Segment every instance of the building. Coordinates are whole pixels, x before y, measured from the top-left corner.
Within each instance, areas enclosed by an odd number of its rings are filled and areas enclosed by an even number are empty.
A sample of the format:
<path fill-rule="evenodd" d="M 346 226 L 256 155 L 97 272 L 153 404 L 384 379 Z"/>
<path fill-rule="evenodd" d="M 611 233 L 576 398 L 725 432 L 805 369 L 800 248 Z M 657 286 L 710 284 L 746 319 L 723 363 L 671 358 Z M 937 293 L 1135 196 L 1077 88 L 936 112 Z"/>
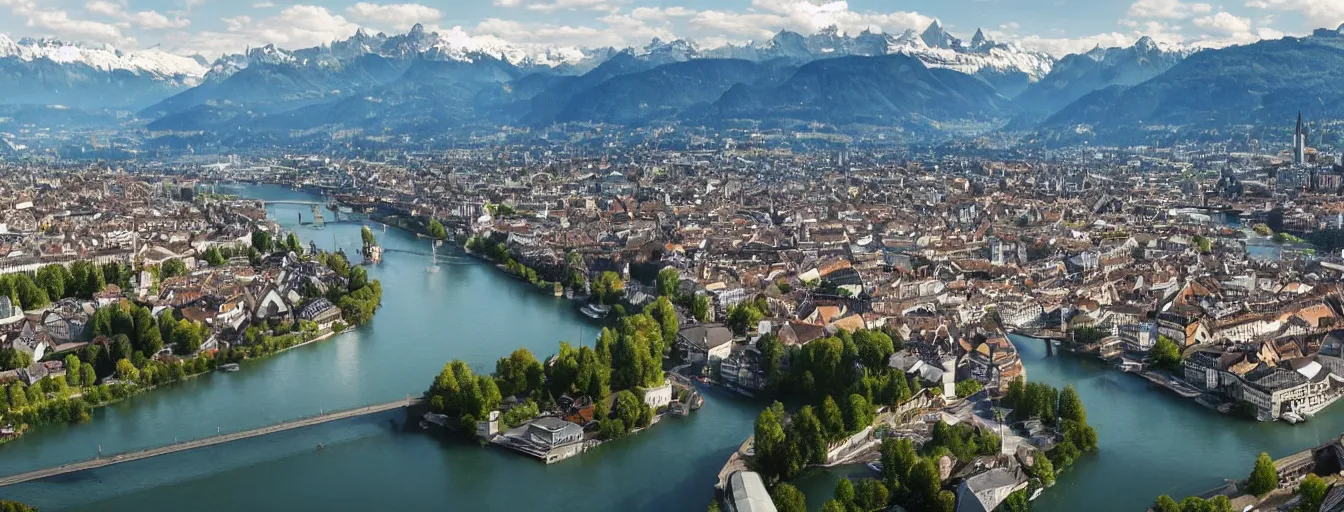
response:
<path fill-rule="evenodd" d="M 1306 147 L 1308 134 L 1303 122 L 1301 113 L 1299 111 L 1293 141 L 1293 158 L 1294 164 L 1301 165 L 1306 164 Z"/>
<path fill-rule="evenodd" d="M 725 499 L 726 504 L 725 510 L 729 512 L 775 512 L 777 511 L 758 473 L 747 471 L 739 471 L 732 474 L 729 478 L 729 484 Z"/>
<path fill-rule="evenodd" d="M 670 381 L 665 380 L 663 385 L 658 387 L 645 389 L 643 396 L 644 403 L 656 411 L 660 408 L 668 406 L 671 402 L 673 397 L 673 389 Z"/>
<path fill-rule="evenodd" d="M 712 364 L 728 358 L 731 353 L 733 337 L 732 331 L 721 324 L 703 324 L 685 328 L 678 332 L 679 341 L 689 348 L 691 354 L 703 354 L 707 362 Z"/>
<path fill-rule="evenodd" d="M 957 490 L 957 504 L 956 511 L 961 512 L 989 512 L 995 510 L 998 505 L 1011 494 L 1027 486 L 1028 480 L 1019 467 L 1009 468 L 995 468 L 969 477 L 962 481 Z"/>

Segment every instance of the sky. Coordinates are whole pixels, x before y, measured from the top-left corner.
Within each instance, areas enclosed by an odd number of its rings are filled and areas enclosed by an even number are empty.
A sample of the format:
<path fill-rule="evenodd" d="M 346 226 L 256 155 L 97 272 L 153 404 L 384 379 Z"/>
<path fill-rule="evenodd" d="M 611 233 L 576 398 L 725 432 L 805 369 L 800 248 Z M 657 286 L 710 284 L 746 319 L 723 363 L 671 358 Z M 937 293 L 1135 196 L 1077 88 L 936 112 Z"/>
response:
<path fill-rule="evenodd" d="M 653 38 L 690 38 L 705 46 L 767 39 L 782 28 L 809 34 L 832 24 L 851 34 L 867 29 L 895 34 L 907 29 L 922 30 L 937 19 L 952 34 L 968 40 L 978 27 L 993 39 L 1060 56 L 1100 46 L 1126 46 L 1143 34 L 1162 42 L 1221 46 L 1310 33 L 1311 29 L 1344 25 L 1344 0 L 1229 0 L 1224 3 L 1178 0 L 423 0 L 415 1 L 341 0 L 0 0 L 0 32 L 16 40 L 22 37 L 51 37 L 88 44 L 110 44 L 125 50 L 158 48 L 185 55 L 198 53 L 209 58 L 271 43 L 292 50 L 350 37 L 361 26 L 372 32 L 405 32 L 418 22 L 429 30 L 477 38 L 493 38 L 515 44 L 590 47 L 644 46 Z"/>

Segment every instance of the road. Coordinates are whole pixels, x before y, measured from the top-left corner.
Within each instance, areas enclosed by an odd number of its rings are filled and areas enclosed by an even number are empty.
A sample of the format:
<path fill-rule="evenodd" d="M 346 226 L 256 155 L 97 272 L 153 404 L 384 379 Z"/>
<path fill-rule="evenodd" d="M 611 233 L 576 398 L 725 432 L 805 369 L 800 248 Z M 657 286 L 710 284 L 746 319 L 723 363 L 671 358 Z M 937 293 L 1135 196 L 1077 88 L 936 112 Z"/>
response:
<path fill-rule="evenodd" d="M 139 451 L 96 458 L 0 478 L 0 487 L 81 471 L 93 469 L 185 451 L 311 426 L 338 420 L 379 413 L 420 404 L 423 400 L 418 398 L 401 400 L 342 411 L 338 411 L 241 432 L 226 434 Z"/>

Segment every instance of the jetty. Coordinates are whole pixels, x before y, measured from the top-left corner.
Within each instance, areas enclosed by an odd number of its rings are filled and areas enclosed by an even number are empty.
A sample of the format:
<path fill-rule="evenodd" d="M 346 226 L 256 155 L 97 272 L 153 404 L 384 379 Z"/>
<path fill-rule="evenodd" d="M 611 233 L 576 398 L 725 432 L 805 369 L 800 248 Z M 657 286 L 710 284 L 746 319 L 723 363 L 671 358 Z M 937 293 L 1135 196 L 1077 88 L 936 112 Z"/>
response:
<path fill-rule="evenodd" d="M 286 431 L 356 417 L 420 405 L 424 400 L 420 398 L 410 398 L 353 409 L 331 412 L 246 431 L 220 435 L 149 449 L 104 457 L 100 457 L 0 478 L 0 487 L 8 486 L 36 480 L 170 454 Z"/>

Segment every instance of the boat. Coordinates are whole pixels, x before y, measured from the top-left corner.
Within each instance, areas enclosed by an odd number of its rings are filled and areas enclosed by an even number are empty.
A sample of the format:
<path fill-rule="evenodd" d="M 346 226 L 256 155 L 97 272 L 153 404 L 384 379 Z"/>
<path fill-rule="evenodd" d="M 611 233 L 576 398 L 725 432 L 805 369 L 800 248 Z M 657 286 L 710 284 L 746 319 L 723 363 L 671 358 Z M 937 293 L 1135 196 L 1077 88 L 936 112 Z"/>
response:
<path fill-rule="evenodd" d="M 1029 501 L 1033 501 L 1043 493 L 1044 489 L 1043 487 L 1038 487 L 1031 495 L 1029 498 Z"/>
<path fill-rule="evenodd" d="M 611 312 L 611 307 L 609 306 L 597 304 L 589 304 L 581 308 L 581 312 L 587 316 L 594 319 L 601 319 L 607 316 Z"/>
<path fill-rule="evenodd" d="M 219 366 L 218 369 L 225 372 L 235 372 L 241 369 L 238 363 L 228 363 Z"/>
<path fill-rule="evenodd" d="M 1303 417 L 1293 412 L 1286 412 L 1281 415 L 1280 419 L 1287 421 L 1291 424 L 1295 424 L 1304 421 Z"/>
<path fill-rule="evenodd" d="M 880 474 L 883 468 L 881 462 L 870 462 L 866 464 L 869 469 Z"/>

